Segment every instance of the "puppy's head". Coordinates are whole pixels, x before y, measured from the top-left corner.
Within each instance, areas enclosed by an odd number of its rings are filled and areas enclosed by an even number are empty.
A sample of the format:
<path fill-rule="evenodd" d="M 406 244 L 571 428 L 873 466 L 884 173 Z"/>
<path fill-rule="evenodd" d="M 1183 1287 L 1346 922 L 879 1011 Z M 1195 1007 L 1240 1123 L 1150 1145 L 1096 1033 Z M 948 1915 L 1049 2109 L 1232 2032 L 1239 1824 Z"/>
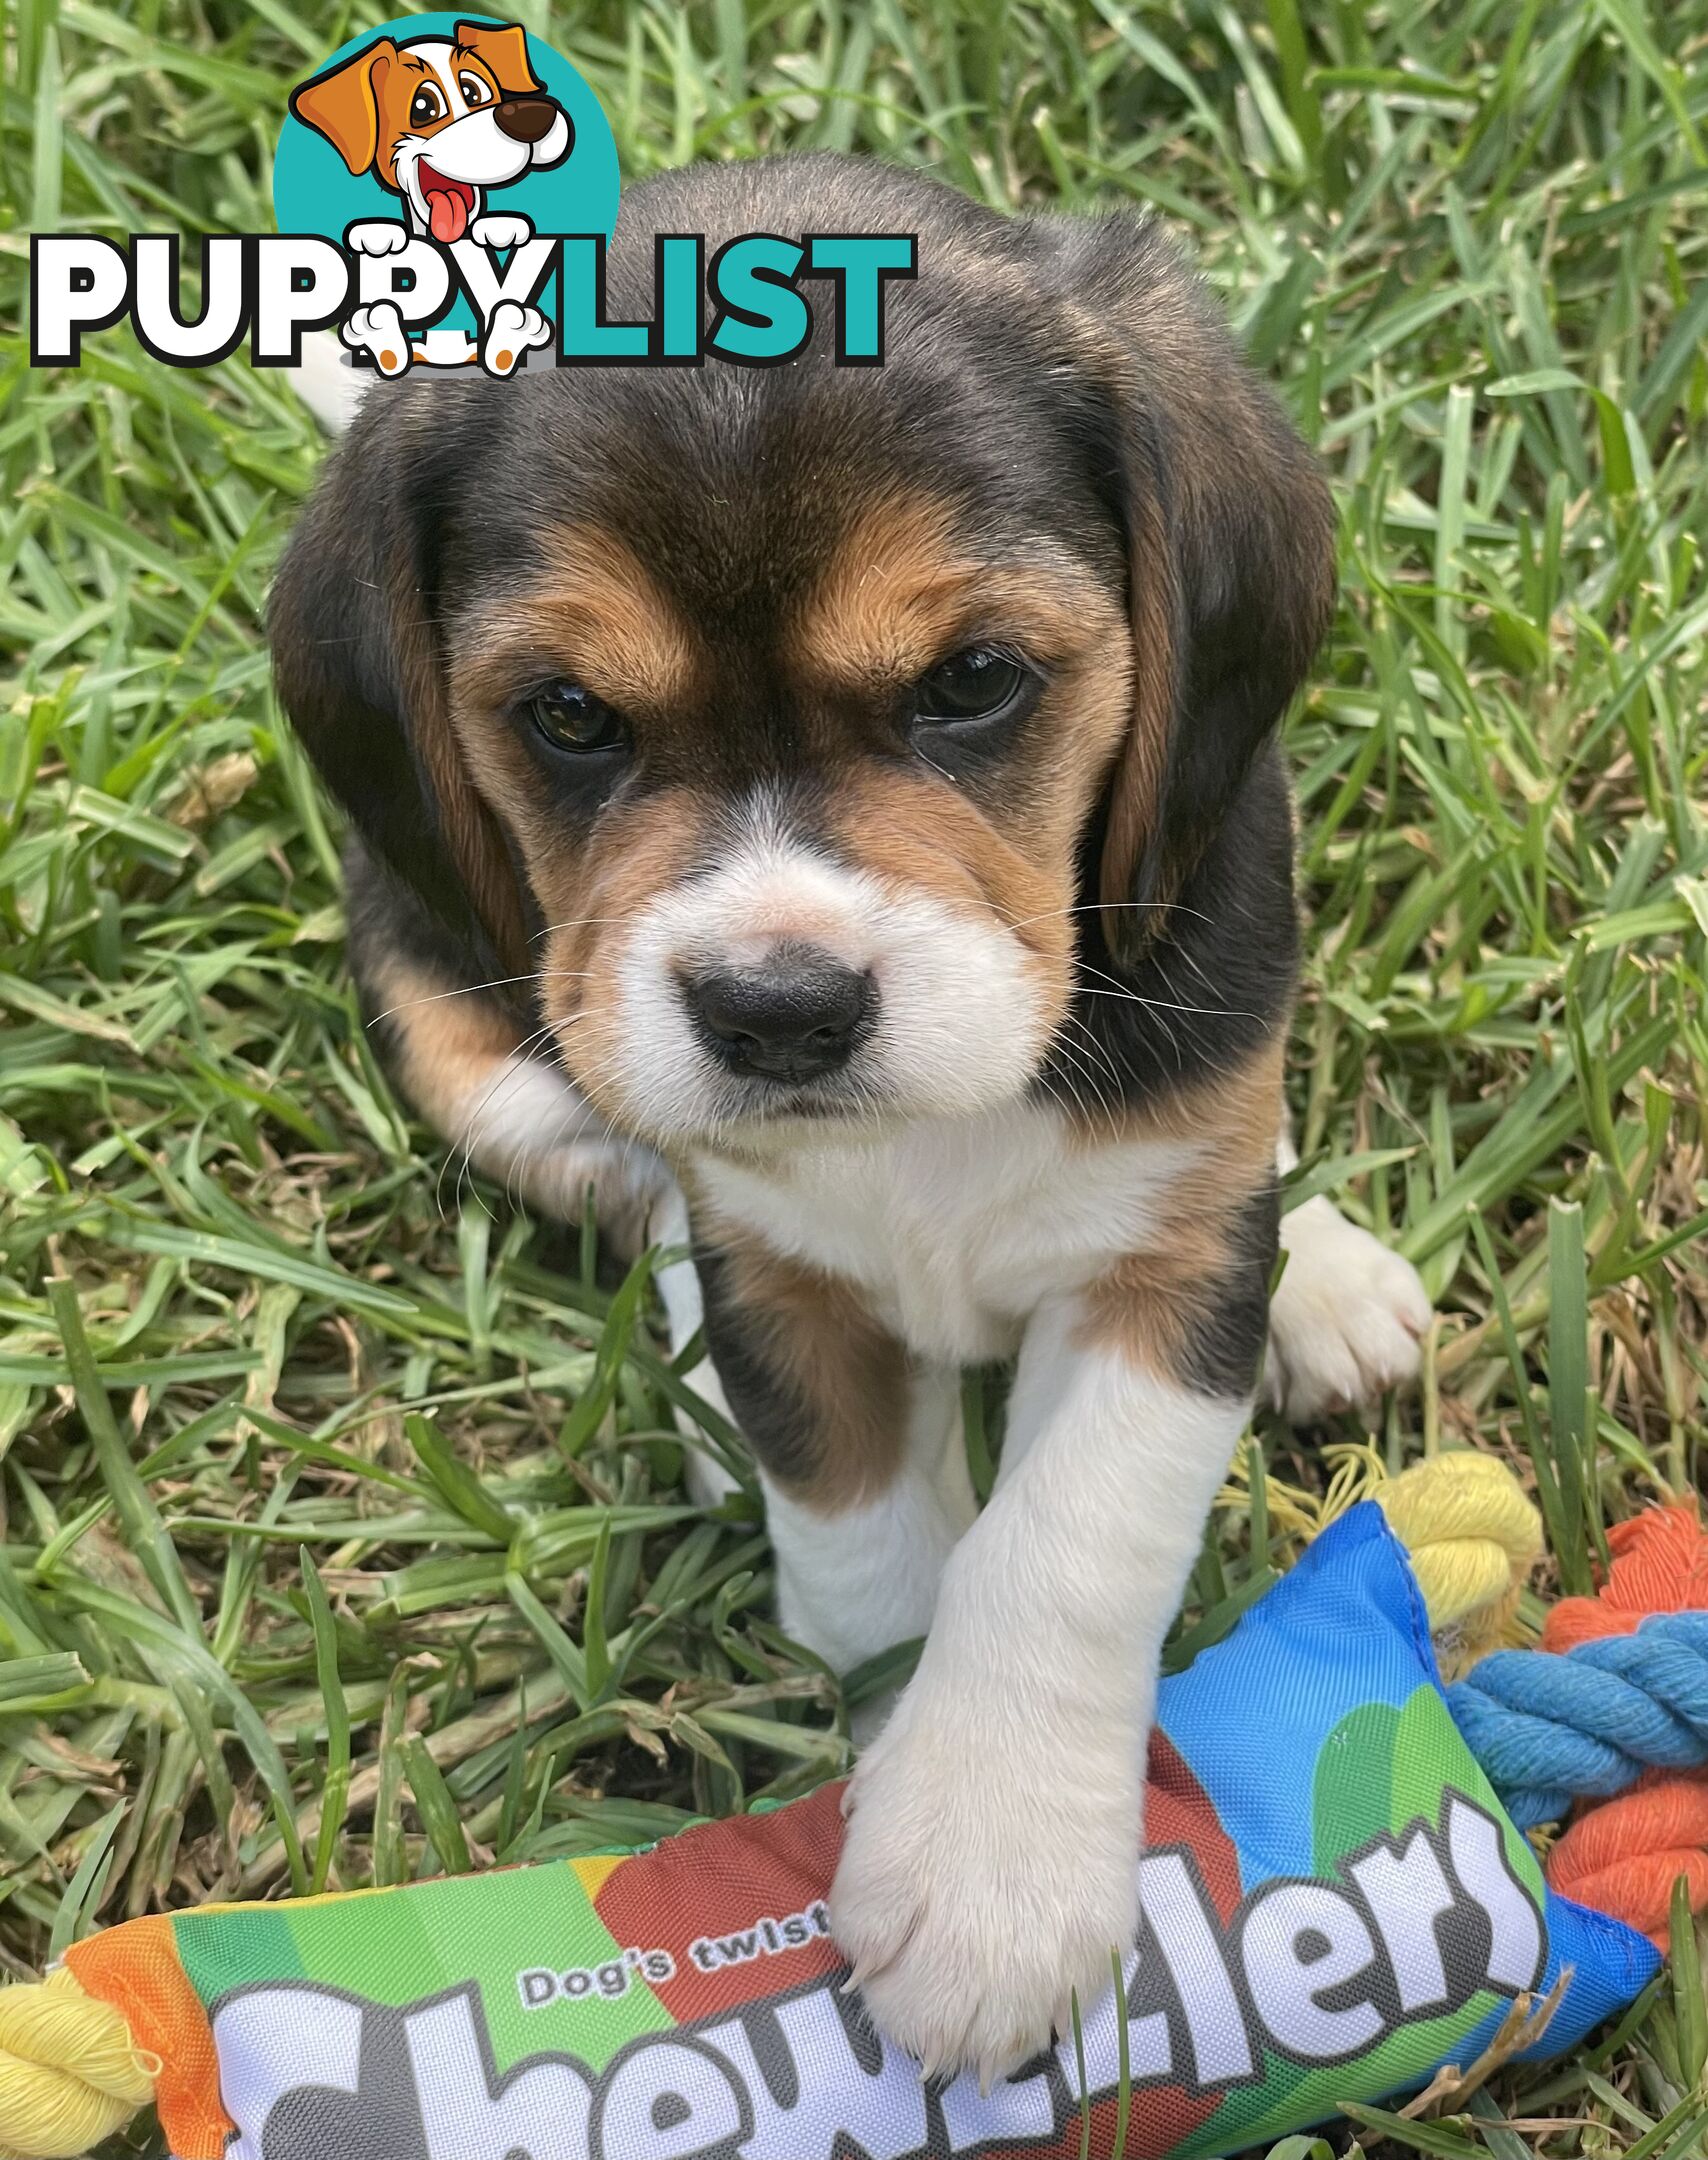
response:
<path fill-rule="evenodd" d="M 422 226 L 448 245 L 460 240 L 478 209 L 480 189 L 511 184 L 531 168 L 559 164 L 574 143 L 571 122 L 533 75 L 521 27 L 459 23 L 452 38 L 425 37 L 401 45 L 383 37 L 292 92 L 291 111 L 333 144 L 352 173 L 370 172 L 413 207 Z"/>
<path fill-rule="evenodd" d="M 849 161 L 812 158 L 671 174 L 628 197 L 609 276 L 612 312 L 647 310 L 655 231 L 917 230 L 919 281 L 891 292 L 885 366 L 835 368 L 826 305 L 810 352 L 788 368 L 585 369 L 421 385 L 375 397 L 300 528 L 275 593 L 273 629 L 283 701 L 374 854 L 425 904 L 483 979 L 523 976 L 559 1057 L 617 1124 L 667 1147 L 764 1147 L 817 1131 L 1001 1105 L 1037 1084 L 1085 973 L 1116 985 L 1194 904 L 1268 736 L 1324 631 L 1332 586 L 1331 513 L 1309 460 L 1164 239 L 1131 221 L 1007 222 L 924 180 Z"/>

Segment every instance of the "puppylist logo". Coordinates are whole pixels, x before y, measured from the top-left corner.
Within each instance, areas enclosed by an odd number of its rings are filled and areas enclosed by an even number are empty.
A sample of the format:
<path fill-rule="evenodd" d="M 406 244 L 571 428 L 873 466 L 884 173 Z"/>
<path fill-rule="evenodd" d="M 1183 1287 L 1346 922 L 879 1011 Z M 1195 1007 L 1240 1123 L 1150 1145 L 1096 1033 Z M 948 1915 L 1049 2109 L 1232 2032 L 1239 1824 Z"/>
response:
<path fill-rule="evenodd" d="M 881 365 L 887 283 L 917 273 L 915 234 L 744 234 L 710 253 L 703 234 L 661 234 L 655 244 L 653 307 L 648 320 L 610 320 L 604 266 L 619 207 L 618 157 L 609 124 L 591 89 L 572 65 L 517 23 L 455 13 L 410 15 L 351 39 L 290 94 L 273 170 L 276 235 L 205 235 L 200 244 L 200 313 L 183 313 L 178 235 L 66 233 L 31 237 L 31 364 L 79 365 L 83 335 L 129 320 L 145 350 L 171 366 L 210 366 L 247 345 L 254 366 L 297 366 L 305 333 L 335 327 L 354 364 L 394 378 L 414 367 L 467 368 L 505 377 L 524 365 L 779 364 L 801 352 L 812 334 L 815 307 L 833 309 L 838 364 Z"/>

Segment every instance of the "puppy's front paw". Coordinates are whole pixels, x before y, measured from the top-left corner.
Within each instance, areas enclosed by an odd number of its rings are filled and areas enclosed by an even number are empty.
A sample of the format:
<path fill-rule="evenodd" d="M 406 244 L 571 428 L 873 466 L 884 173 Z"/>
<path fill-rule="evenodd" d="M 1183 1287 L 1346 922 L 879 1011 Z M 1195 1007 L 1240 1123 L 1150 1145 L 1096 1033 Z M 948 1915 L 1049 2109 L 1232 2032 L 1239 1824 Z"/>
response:
<path fill-rule="evenodd" d="M 527 216 L 515 214 L 491 213 L 474 221 L 470 229 L 473 238 L 480 247 L 491 250 L 507 250 L 523 244 L 532 237 L 533 228 Z"/>
<path fill-rule="evenodd" d="M 1085 2012 L 1110 1984 L 1112 1950 L 1127 1951 L 1136 1933 L 1140 1795 L 1132 1737 L 1068 1744 L 1047 1703 L 1038 1705 L 1028 1734 L 1007 1721 L 975 1731 L 965 1718 L 943 1717 L 916 1684 L 854 1774 L 847 1797 L 848 1834 L 829 1900 L 832 1928 L 876 2026 L 934 2074 L 974 2069 L 985 2086 L 1069 2028 L 1075 1991 Z"/>
<path fill-rule="evenodd" d="M 1293 1423 L 1308 1423 L 1328 1413 L 1374 1402 L 1386 1390 L 1415 1378 L 1420 1362 L 1419 1344 L 1433 1316 L 1429 1297 L 1414 1267 L 1368 1232 L 1348 1221 L 1321 1195 L 1286 1216 L 1281 1237 L 1289 1258 L 1271 1303 L 1265 1384 L 1271 1402 Z"/>
<path fill-rule="evenodd" d="M 628 1264 L 645 1248 L 648 1220 L 670 1176 L 661 1160 L 646 1147 L 614 1141 L 587 1140 L 553 1146 L 520 1170 L 517 1181 L 526 1199 L 543 1213 L 562 1222 L 578 1222 L 591 1204 L 600 1234 L 617 1258 Z"/>

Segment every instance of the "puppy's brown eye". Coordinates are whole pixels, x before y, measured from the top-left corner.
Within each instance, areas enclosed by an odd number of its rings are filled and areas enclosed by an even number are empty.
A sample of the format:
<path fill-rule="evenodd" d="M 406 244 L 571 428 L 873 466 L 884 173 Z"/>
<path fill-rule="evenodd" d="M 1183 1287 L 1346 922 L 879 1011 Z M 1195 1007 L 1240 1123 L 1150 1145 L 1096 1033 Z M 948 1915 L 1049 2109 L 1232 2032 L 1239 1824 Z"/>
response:
<path fill-rule="evenodd" d="M 436 87 L 424 85 L 415 92 L 409 110 L 410 125 L 417 128 L 430 125 L 443 116 L 446 108 L 443 98 Z"/>
<path fill-rule="evenodd" d="M 920 680 L 913 695 L 915 721 L 935 725 L 995 719 L 1017 708 L 1033 678 L 1027 668 L 1011 656 L 989 647 L 973 647 L 949 657 Z"/>
<path fill-rule="evenodd" d="M 535 728 L 555 749 L 579 755 L 622 749 L 628 741 L 628 731 L 620 714 L 581 685 L 567 680 L 549 684 L 528 701 L 526 710 Z"/>
<path fill-rule="evenodd" d="M 469 72 L 464 72 L 458 76 L 458 86 L 471 109 L 489 103 L 491 93 L 485 81 Z"/>

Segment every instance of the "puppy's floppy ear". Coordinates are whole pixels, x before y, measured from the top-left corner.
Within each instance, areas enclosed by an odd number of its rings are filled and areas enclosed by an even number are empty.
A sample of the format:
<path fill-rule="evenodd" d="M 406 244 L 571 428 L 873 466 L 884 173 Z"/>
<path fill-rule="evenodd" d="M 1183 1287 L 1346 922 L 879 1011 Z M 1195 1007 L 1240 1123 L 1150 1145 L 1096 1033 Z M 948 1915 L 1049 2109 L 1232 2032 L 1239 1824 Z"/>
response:
<path fill-rule="evenodd" d="M 528 972 L 527 907 L 505 830 L 474 786 L 447 709 L 447 667 L 437 626 L 439 571 L 435 538 L 445 514 L 456 429 L 412 429 L 407 408 L 365 416 L 330 462 L 286 552 L 270 598 L 268 624 L 279 698 L 318 769 L 376 858 L 419 899 L 487 979 Z"/>
<path fill-rule="evenodd" d="M 1180 896 L 1245 782 L 1254 758 L 1303 680 L 1332 616 L 1335 576 L 1335 516 L 1325 481 L 1280 405 L 1239 356 L 1218 311 L 1170 241 L 1155 226 L 1114 217 L 1054 228 L 1069 334 L 1099 390 L 1108 437 L 1099 457 L 1126 535 L 1135 704 L 1111 780 L 1097 882 L 1109 950 L 1131 957 L 1167 928 L 1167 905 Z"/>
<path fill-rule="evenodd" d="M 455 43 L 471 51 L 485 63 L 504 93 L 537 92 L 542 88 L 532 72 L 525 29 L 514 23 L 497 27 L 469 22 L 458 22 L 454 33 Z"/>
<path fill-rule="evenodd" d="M 386 36 L 293 91 L 288 103 L 292 114 L 333 143 L 351 174 L 360 174 L 372 168 L 379 148 L 379 98 L 388 73 L 399 57 L 394 40 Z"/>

